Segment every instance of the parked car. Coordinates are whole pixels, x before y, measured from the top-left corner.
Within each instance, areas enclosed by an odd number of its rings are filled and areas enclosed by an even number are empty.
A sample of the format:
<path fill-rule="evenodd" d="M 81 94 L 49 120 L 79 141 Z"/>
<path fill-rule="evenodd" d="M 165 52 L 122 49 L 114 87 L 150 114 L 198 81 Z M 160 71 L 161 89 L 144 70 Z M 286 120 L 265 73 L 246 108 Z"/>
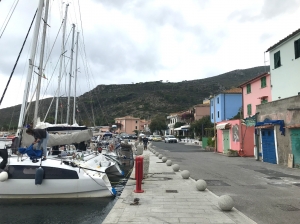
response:
<path fill-rule="evenodd" d="M 148 138 L 149 141 L 152 141 L 153 139 L 153 135 L 150 135 Z"/>
<path fill-rule="evenodd" d="M 129 139 L 137 139 L 137 136 L 134 134 L 130 134 L 128 138 Z"/>
<path fill-rule="evenodd" d="M 159 135 L 153 135 L 152 141 L 162 141 L 162 137 Z"/>
<path fill-rule="evenodd" d="M 165 137 L 165 141 L 164 139 L 165 143 L 177 143 L 177 140 L 175 136 L 171 135 L 166 135 Z"/>

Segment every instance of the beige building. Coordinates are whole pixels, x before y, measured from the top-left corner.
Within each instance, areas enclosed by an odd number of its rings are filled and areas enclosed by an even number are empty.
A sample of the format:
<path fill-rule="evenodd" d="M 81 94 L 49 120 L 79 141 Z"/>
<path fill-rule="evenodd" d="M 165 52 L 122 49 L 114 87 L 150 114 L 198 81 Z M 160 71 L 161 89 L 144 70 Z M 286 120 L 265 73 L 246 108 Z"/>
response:
<path fill-rule="evenodd" d="M 210 114 L 210 105 L 208 104 L 198 104 L 193 107 L 194 111 L 194 119 L 195 121 L 198 120 L 202 119 L 204 116 L 209 116 Z"/>
<path fill-rule="evenodd" d="M 134 134 L 134 130 L 142 131 L 146 128 L 144 127 L 148 127 L 148 122 L 139 118 L 137 118 L 130 116 L 127 116 L 123 117 L 115 118 L 115 122 L 117 126 L 117 128 L 116 132 L 120 133 L 125 132 L 128 134 Z"/>

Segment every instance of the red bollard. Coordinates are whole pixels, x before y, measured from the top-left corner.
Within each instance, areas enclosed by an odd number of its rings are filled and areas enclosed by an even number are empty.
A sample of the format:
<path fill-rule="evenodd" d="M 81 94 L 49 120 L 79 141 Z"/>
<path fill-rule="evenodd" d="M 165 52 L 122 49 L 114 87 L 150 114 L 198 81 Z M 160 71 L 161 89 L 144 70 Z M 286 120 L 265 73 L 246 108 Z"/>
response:
<path fill-rule="evenodd" d="M 141 186 L 142 185 L 143 173 L 143 156 L 137 156 L 135 160 L 135 173 L 136 185 L 136 189 L 133 191 L 136 193 L 143 193 L 144 191 Z"/>

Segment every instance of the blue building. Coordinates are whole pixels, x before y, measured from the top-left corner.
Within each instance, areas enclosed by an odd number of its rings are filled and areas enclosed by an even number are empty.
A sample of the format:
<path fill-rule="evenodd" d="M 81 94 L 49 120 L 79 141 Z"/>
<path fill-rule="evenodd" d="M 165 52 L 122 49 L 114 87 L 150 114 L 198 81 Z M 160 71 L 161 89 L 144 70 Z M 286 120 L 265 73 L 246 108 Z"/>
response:
<path fill-rule="evenodd" d="M 236 115 L 241 110 L 242 106 L 242 90 L 239 88 L 235 88 L 233 89 L 227 90 L 211 98 L 210 99 L 210 113 L 211 121 L 212 123 L 217 122 L 221 122 L 221 121 L 230 119 Z"/>

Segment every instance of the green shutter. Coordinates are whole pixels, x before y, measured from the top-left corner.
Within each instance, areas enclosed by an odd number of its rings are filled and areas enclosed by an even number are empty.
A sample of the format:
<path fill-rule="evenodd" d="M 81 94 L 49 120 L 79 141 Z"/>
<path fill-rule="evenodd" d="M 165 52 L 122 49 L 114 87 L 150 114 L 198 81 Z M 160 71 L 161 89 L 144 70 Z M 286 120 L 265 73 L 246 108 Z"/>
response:
<path fill-rule="evenodd" d="M 247 84 L 247 94 L 251 93 L 251 84 Z"/>
<path fill-rule="evenodd" d="M 261 80 L 261 88 L 267 87 L 266 86 L 266 77 L 262 77 Z"/>
<path fill-rule="evenodd" d="M 251 104 L 248 104 L 247 107 L 247 114 L 250 115 L 252 114 L 252 109 Z"/>

